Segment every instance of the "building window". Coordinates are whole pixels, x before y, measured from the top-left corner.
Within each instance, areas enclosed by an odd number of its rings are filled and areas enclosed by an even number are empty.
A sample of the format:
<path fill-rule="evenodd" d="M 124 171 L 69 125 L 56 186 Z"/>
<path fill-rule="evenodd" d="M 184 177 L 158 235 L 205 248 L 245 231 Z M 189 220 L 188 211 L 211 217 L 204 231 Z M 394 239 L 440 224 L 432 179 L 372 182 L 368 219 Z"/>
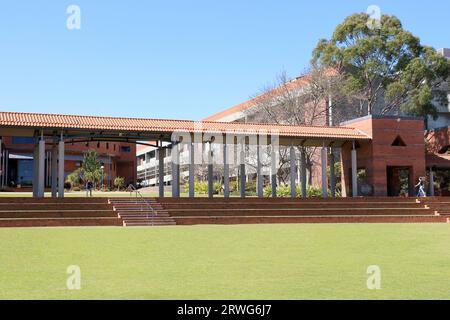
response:
<path fill-rule="evenodd" d="M 397 136 L 394 140 L 392 144 L 390 145 L 393 146 L 406 146 L 405 142 L 403 140 L 400 136 Z"/>
<path fill-rule="evenodd" d="M 15 144 L 34 144 L 35 140 L 33 137 L 12 137 L 12 143 Z"/>
<path fill-rule="evenodd" d="M 121 146 L 120 149 L 121 152 L 127 153 L 131 152 L 131 147 L 129 146 Z"/>

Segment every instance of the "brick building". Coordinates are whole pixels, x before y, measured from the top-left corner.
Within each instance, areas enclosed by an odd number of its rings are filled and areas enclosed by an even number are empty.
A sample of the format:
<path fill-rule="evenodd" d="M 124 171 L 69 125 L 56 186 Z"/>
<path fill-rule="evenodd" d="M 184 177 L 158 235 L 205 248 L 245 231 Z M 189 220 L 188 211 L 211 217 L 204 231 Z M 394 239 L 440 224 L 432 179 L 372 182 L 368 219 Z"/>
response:
<path fill-rule="evenodd" d="M 136 148 L 134 144 L 108 141 L 92 141 L 88 142 L 72 142 L 66 143 L 64 167 L 64 175 L 66 176 L 81 166 L 84 157 L 84 153 L 88 150 L 96 150 L 99 155 L 99 159 L 103 167 L 104 173 L 104 186 L 112 188 L 115 177 L 120 176 L 125 178 L 126 183 L 135 183 L 136 179 Z M 31 137 L 26 137 L 14 136 L 12 137 L 2 137 L 2 154 L 0 166 L 0 171 L 5 174 L 0 174 L 0 186 L 14 188 L 18 190 L 26 191 L 32 187 L 33 183 L 33 173 L 34 167 L 33 162 L 33 151 L 35 144 L 35 138 Z M 48 188 L 51 184 L 51 167 L 53 159 L 51 150 L 52 144 L 47 142 L 45 154 L 45 187 Z"/>

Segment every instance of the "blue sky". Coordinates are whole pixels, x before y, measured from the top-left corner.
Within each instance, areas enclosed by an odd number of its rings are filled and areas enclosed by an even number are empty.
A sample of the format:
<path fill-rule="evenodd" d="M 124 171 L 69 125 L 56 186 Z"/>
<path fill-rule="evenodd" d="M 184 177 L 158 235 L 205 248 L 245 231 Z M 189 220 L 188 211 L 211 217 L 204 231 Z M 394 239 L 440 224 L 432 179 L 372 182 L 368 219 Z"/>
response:
<path fill-rule="evenodd" d="M 221 1 L 213 0 L 169 1 L 107 0 L 37 1 L 0 1 L 0 110 L 161 118 L 199 119 L 246 100 L 274 78 L 283 69 L 291 76 L 299 75 L 307 67 L 311 52 L 319 38 L 328 38 L 334 29 L 346 16 L 356 12 L 364 12 L 371 3 L 380 6 L 382 12 L 398 16 L 406 28 L 421 38 L 422 43 L 436 47 L 450 47 L 450 34 L 447 29 L 450 18 L 450 3 L 446 1 L 385 1 L 343 0 L 337 1 L 233 0 Z M 81 30 L 66 29 L 66 9 L 71 3 L 81 7 Z"/>

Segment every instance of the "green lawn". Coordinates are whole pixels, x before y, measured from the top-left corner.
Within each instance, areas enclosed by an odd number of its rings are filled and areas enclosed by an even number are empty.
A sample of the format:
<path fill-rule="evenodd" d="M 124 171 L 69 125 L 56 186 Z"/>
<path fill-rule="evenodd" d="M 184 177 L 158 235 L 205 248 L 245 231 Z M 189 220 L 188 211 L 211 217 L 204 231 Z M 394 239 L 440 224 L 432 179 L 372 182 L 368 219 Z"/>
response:
<path fill-rule="evenodd" d="M 290 224 L 282 225 L 191 226 L 140 228 L 102 227 L 78 228 L 0 228 L 0 298 L 83 299 L 87 298 L 166 299 L 332 299 L 362 299 L 403 298 L 450 299 L 450 224 Z M 67 290 L 66 285 L 66 267 L 77 264 L 81 269 L 81 290 Z M 368 265 L 378 265 L 381 269 L 381 290 L 369 290 L 366 285 Z"/>

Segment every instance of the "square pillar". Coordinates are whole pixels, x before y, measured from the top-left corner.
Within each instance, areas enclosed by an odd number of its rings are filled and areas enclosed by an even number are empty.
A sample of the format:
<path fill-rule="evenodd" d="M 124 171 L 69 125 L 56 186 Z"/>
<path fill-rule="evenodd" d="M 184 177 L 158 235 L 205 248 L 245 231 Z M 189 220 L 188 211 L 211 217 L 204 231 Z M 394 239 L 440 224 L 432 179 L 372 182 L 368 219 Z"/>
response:
<path fill-rule="evenodd" d="M 240 170 L 240 194 L 241 198 L 245 198 L 246 180 L 245 160 L 245 154 L 244 150 L 241 150 L 240 159 L 241 159 Z M 244 145 L 241 147 L 243 148 L 246 146 Z"/>
<path fill-rule="evenodd" d="M 331 197 L 333 197 L 334 199 L 336 192 L 336 179 L 335 166 L 335 162 L 334 149 L 333 148 L 329 148 L 331 149 L 330 154 L 330 191 Z"/>
<path fill-rule="evenodd" d="M 195 195 L 195 156 L 194 152 L 195 146 L 193 142 L 192 141 L 189 145 L 189 197 L 194 199 Z"/>
<path fill-rule="evenodd" d="M 3 186 L 2 180 L 3 176 L 3 156 L 2 141 L 2 137 L 0 137 L 0 186 Z"/>
<path fill-rule="evenodd" d="M 263 196 L 263 177 L 262 173 L 261 156 L 261 148 L 258 143 L 257 148 L 257 166 L 256 170 L 257 178 L 257 196 L 260 198 L 264 197 Z"/>
<path fill-rule="evenodd" d="M 39 164 L 39 144 L 35 141 L 33 152 L 33 176 L 32 189 L 33 197 L 38 197 L 38 184 Z"/>
<path fill-rule="evenodd" d="M 223 145 L 223 158 L 224 164 L 224 198 L 229 198 L 230 193 L 229 182 L 229 168 L 228 153 L 226 141 L 225 142 Z"/>
<path fill-rule="evenodd" d="M 172 142 L 172 197 L 178 198 L 180 196 L 179 185 L 179 173 L 180 163 L 179 165 L 180 159 L 178 144 L 174 142 Z"/>
<path fill-rule="evenodd" d="M 37 179 L 38 177 L 37 183 L 38 187 L 37 194 L 38 197 L 44 197 L 45 183 L 45 141 L 42 136 L 38 144 L 38 172 Z"/>
<path fill-rule="evenodd" d="M 352 181 L 352 196 L 357 198 L 358 194 L 357 173 L 357 154 L 355 146 L 355 142 L 353 140 L 353 143 L 351 153 L 351 161 Z"/>
<path fill-rule="evenodd" d="M 429 196 L 433 197 L 435 195 L 434 190 L 434 174 L 433 169 L 434 168 L 430 167 L 429 172 Z"/>
<path fill-rule="evenodd" d="M 58 145 L 58 197 L 60 198 L 64 198 L 64 179 L 65 181 L 64 173 L 65 153 L 65 147 L 64 142 L 62 134 Z"/>
<path fill-rule="evenodd" d="M 297 171 L 296 166 L 296 159 L 295 148 L 292 144 L 290 147 L 290 180 L 291 194 L 291 198 L 296 198 L 296 175 Z"/>
<path fill-rule="evenodd" d="M 162 141 L 161 144 L 159 148 L 158 149 L 158 181 L 159 197 L 163 198 L 164 196 L 164 158 L 165 154 L 164 153 L 165 149 L 162 146 Z"/>
<path fill-rule="evenodd" d="M 58 177 L 58 162 L 57 164 L 58 156 L 58 148 L 56 142 L 54 142 L 52 146 L 51 155 L 51 194 L 52 198 L 56 198 L 57 196 L 58 189 L 57 185 Z"/>
<path fill-rule="evenodd" d="M 272 197 L 275 198 L 277 197 L 277 175 L 277 171 L 276 154 L 274 149 L 272 145 L 271 150 L 271 189 Z"/>
<path fill-rule="evenodd" d="M 306 152 L 304 148 L 303 146 L 300 155 L 301 168 L 300 169 L 301 185 L 301 189 L 302 197 L 305 198 L 307 197 L 307 190 L 306 171 Z"/>
<path fill-rule="evenodd" d="M 213 163 L 212 146 L 210 141 L 208 144 L 208 163 L 207 168 L 208 192 L 208 196 L 209 198 L 213 198 Z"/>
<path fill-rule="evenodd" d="M 327 172 L 327 149 L 326 147 L 322 147 L 321 152 L 321 168 L 322 188 L 322 198 L 326 198 L 327 196 L 328 183 Z"/>

